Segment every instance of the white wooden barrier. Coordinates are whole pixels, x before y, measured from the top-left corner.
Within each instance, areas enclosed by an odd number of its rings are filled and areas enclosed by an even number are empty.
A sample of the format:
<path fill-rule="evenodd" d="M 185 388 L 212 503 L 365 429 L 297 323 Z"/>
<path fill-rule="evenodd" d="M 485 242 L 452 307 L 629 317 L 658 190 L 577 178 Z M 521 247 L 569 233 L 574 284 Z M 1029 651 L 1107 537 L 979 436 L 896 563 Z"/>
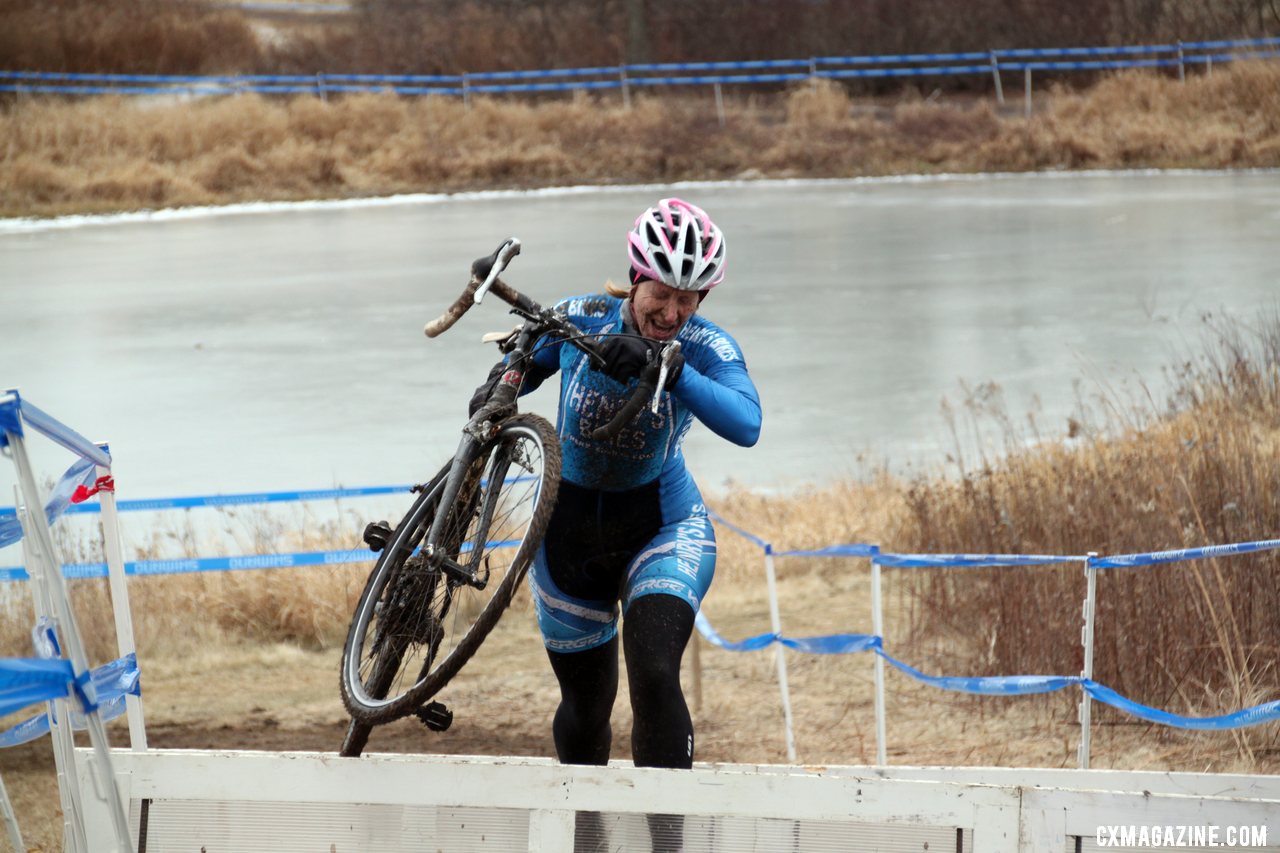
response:
<path fill-rule="evenodd" d="M 531 851 L 563 853 L 573 850 L 575 812 L 599 813 L 610 851 L 650 851 L 645 814 L 684 815 L 684 850 L 732 853 L 739 851 L 952 850 L 985 853 L 1071 853 L 1080 839 L 1091 844 L 1098 827 L 1117 824 L 1265 826 L 1271 850 L 1280 849 L 1280 778 L 1258 776 L 976 768 L 908 768 L 700 765 L 689 771 L 642 769 L 616 762 L 607 768 L 561 766 L 550 760 L 378 755 L 349 760 L 331 754 L 153 750 L 111 754 L 138 851 L 331 851 Z M 111 818 L 101 808 L 88 813 L 87 836 L 110 843 Z M 79 784 L 90 786 L 96 754 L 83 749 L 76 752 Z"/>

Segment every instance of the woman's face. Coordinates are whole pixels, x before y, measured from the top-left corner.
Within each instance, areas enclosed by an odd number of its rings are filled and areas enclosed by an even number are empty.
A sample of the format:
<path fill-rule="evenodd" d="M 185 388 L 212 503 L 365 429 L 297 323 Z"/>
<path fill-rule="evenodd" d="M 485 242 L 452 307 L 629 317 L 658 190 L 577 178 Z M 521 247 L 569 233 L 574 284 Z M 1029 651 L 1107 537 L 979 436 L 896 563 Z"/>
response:
<path fill-rule="evenodd" d="M 639 332 L 646 337 L 661 341 L 672 340 L 700 305 L 699 295 L 697 291 L 680 290 L 658 282 L 646 280 L 636 285 L 632 295 L 632 312 Z"/>

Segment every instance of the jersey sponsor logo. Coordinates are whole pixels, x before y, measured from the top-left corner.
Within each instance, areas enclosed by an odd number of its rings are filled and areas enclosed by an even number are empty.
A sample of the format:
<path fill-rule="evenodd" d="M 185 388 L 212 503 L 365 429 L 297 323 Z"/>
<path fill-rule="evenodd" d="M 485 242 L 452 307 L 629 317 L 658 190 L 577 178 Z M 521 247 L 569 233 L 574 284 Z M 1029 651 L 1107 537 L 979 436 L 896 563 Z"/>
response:
<path fill-rule="evenodd" d="M 687 324 L 678 337 L 687 344 L 705 346 L 717 355 L 723 362 L 740 361 L 741 357 L 736 346 L 724 333 L 712 326 L 700 326 L 696 328 Z"/>
<path fill-rule="evenodd" d="M 568 314 L 586 317 L 603 317 L 607 315 L 612 307 L 608 297 L 601 295 L 591 295 L 593 296 L 577 297 L 564 301 L 560 305 Z"/>
<path fill-rule="evenodd" d="M 706 521 L 705 517 L 694 517 L 678 525 L 676 534 L 675 549 L 677 558 L 676 570 L 696 582 L 707 547 Z"/>

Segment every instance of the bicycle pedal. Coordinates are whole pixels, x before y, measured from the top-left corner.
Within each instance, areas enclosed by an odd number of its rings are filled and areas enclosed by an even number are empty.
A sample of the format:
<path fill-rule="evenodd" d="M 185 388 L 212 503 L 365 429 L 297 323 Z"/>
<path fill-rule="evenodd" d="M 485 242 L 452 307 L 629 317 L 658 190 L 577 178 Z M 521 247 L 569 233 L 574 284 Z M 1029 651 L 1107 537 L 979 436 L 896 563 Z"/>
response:
<path fill-rule="evenodd" d="M 367 525 L 363 532 L 363 540 L 373 552 L 379 552 L 385 548 L 391 536 L 392 532 L 390 525 L 385 521 L 378 521 Z"/>
<path fill-rule="evenodd" d="M 416 715 L 428 729 L 438 732 L 446 731 L 451 725 L 453 720 L 453 713 L 442 703 L 433 701 L 415 711 Z"/>

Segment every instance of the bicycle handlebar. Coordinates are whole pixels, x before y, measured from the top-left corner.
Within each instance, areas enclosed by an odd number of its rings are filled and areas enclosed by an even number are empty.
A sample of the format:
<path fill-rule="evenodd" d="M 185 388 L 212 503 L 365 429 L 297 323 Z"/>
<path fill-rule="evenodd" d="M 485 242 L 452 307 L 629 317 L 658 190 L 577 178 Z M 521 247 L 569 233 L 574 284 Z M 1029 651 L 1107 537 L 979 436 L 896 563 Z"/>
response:
<path fill-rule="evenodd" d="M 545 310 L 497 277 L 520 250 L 520 241 L 509 237 L 491 255 L 476 260 L 471 266 L 471 278 L 462 293 L 444 313 L 424 326 L 424 335 L 434 338 L 451 328 L 472 306 L 479 303 L 487 292 L 492 292 L 518 310 L 516 312 L 530 319 L 540 319 L 553 331 L 565 336 L 565 341 L 585 351 L 597 367 L 604 363 L 599 344 L 582 333 L 562 314 Z M 665 358 L 652 364 L 641 373 L 638 385 L 622 408 L 608 424 L 593 431 L 591 437 L 596 440 L 612 439 L 635 417 L 648 399 L 655 396 L 659 378 L 664 378 L 669 359 Z"/>
<path fill-rule="evenodd" d="M 492 292 L 515 308 L 521 305 L 522 295 L 498 278 L 511 259 L 520 252 L 521 242 L 515 238 L 509 238 L 488 257 L 479 259 L 472 264 L 470 281 L 458 299 L 439 317 L 424 325 L 424 334 L 432 339 L 448 330 L 474 305 L 479 303 L 487 292 Z"/>

